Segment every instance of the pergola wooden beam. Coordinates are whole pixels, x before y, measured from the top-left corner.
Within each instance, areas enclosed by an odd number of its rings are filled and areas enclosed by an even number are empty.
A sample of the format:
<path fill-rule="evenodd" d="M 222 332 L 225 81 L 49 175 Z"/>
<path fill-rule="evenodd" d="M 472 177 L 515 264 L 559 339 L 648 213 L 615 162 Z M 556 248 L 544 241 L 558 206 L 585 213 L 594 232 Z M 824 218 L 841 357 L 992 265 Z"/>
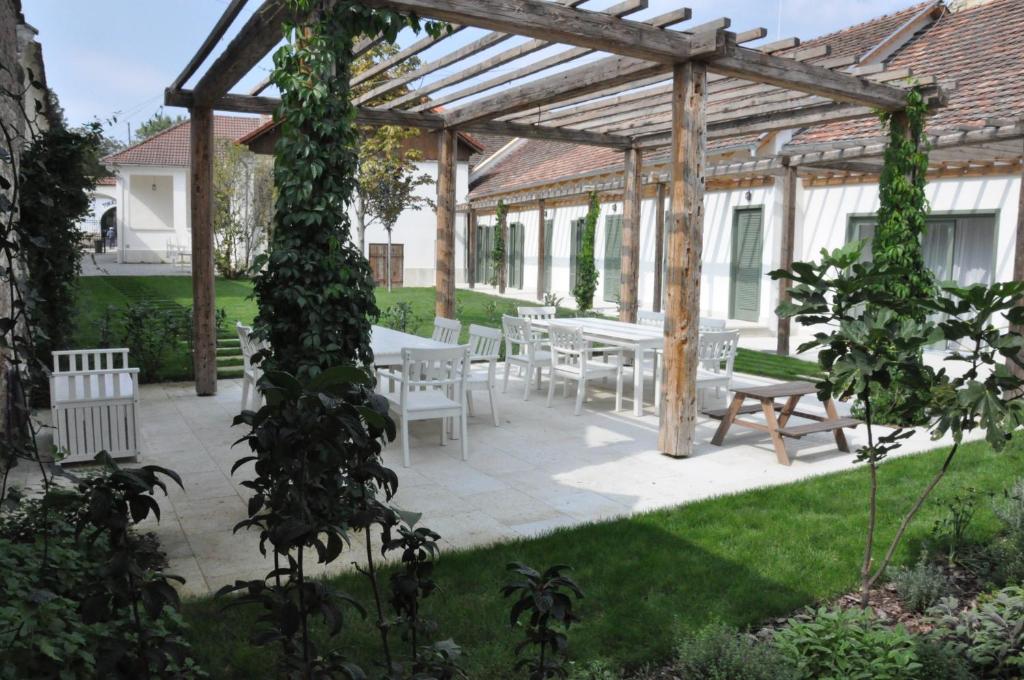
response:
<path fill-rule="evenodd" d="M 192 90 L 196 102 L 200 105 L 211 106 L 224 95 L 282 40 L 282 23 L 293 18 L 285 0 L 266 0 L 262 6 L 253 14 L 214 62 Z"/>
<path fill-rule="evenodd" d="M 556 53 L 538 61 L 501 74 L 457 91 L 434 98 L 430 101 L 410 108 L 414 111 L 443 106 L 492 89 L 580 58 L 594 52 L 592 48 L 576 47 Z M 683 8 L 653 18 L 647 23 L 664 28 L 688 19 L 691 11 L 687 8 Z M 610 8 L 605 12 L 618 16 L 623 16 L 627 13 L 625 8 L 626 2 Z M 393 105 L 400 105 L 400 100 Z M 548 46 L 555 43 L 544 43 Z"/>
<path fill-rule="evenodd" d="M 544 199 L 540 199 L 537 206 L 538 226 L 537 271 L 536 300 L 543 300 L 545 292 L 546 266 L 545 260 L 546 250 L 549 244 L 546 244 L 546 225 L 545 214 L 546 212 Z"/>
<path fill-rule="evenodd" d="M 632 323 L 637 321 L 638 301 L 640 230 L 642 194 L 642 155 L 640 150 L 632 148 L 625 152 L 624 166 L 623 214 L 620 259 L 620 289 L 619 320 Z"/>
<path fill-rule="evenodd" d="M 435 248 L 435 259 L 436 315 L 448 318 L 455 318 L 455 291 L 454 244 L 456 201 L 455 193 L 456 181 L 457 136 L 455 130 L 443 129 L 439 136 L 438 170 L 436 210 L 437 230 Z"/>
<path fill-rule="evenodd" d="M 779 269 L 791 270 L 794 259 L 794 251 L 796 231 L 796 200 L 798 177 L 796 168 L 788 164 L 788 159 L 783 159 L 785 170 L 781 177 L 782 210 Z M 791 319 L 787 317 L 777 316 L 777 355 L 788 356 L 790 352 Z M 791 281 L 781 277 L 778 284 L 779 305 L 788 301 Z"/>
<path fill-rule="evenodd" d="M 452 36 L 467 27 L 457 24 L 453 25 L 449 24 L 448 30 L 437 36 L 428 36 L 421 39 L 404 49 L 359 73 L 350 78 L 350 87 L 354 87 L 410 59 L 436 44 Z"/>
<path fill-rule="evenodd" d="M 214 122 L 212 109 L 205 107 L 190 108 L 190 217 L 192 258 L 193 318 L 193 364 L 196 391 L 199 396 L 209 396 L 217 393 L 217 351 L 216 344 L 217 326 L 216 321 L 213 219 L 213 190 Z"/>
<path fill-rule="evenodd" d="M 231 1 L 199 48 L 182 71 L 172 82 L 169 88 L 173 90 L 180 89 L 195 73 L 223 37 L 227 30 L 243 9 L 248 0 L 231 0 Z"/>
<path fill-rule="evenodd" d="M 570 8 L 543 0 L 490 0 L 484 3 L 477 0 L 364 0 L 364 4 L 373 7 L 390 9 L 457 23 L 466 23 L 496 31 L 506 32 L 658 62 L 670 65 L 687 59 L 719 52 L 722 46 L 713 34 L 687 35 L 658 29 L 644 23 L 615 18 L 603 13 Z"/>

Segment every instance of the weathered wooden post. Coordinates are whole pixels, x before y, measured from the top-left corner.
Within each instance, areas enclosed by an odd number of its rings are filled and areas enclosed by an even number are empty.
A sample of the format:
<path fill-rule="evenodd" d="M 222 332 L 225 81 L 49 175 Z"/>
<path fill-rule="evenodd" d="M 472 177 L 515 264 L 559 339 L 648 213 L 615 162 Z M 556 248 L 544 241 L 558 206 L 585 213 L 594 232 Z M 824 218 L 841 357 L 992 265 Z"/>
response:
<path fill-rule="evenodd" d="M 477 251 L 478 247 L 477 238 L 477 215 L 476 210 L 470 207 L 467 215 L 467 274 L 469 289 L 475 288 L 477 272 Z"/>
<path fill-rule="evenodd" d="M 538 266 L 537 287 L 536 300 L 543 300 L 545 292 L 545 264 L 546 242 L 545 213 L 545 201 L 542 197 L 538 202 L 538 245 L 537 256 Z"/>
<path fill-rule="evenodd" d="M 791 269 L 794 257 L 796 210 L 797 168 L 789 165 L 789 159 L 784 157 L 785 168 L 781 179 L 782 187 L 782 227 L 781 231 L 779 268 L 786 270 Z M 790 355 L 791 318 L 779 316 L 777 320 L 777 354 L 782 355 Z M 779 281 L 778 295 L 780 304 L 788 301 L 791 281 L 782 277 Z"/>
<path fill-rule="evenodd" d="M 702 245 L 707 69 L 704 63 L 689 61 L 673 67 L 671 164 L 671 220 L 667 237 L 668 263 L 666 282 L 665 341 L 659 437 L 659 450 L 671 456 L 683 457 L 691 453 L 696 422 L 696 379 Z"/>
<path fill-rule="evenodd" d="M 625 152 L 622 236 L 620 262 L 620 295 L 619 316 L 621 321 L 636 323 L 638 304 L 640 221 L 642 192 L 642 154 L 639 149 L 631 148 Z"/>
<path fill-rule="evenodd" d="M 660 312 L 662 308 L 662 289 L 664 256 L 665 218 L 665 184 L 659 182 L 656 187 L 655 214 L 655 251 L 654 274 L 653 304 L 652 309 L 656 312 Z"/>
<path fill-rule="evenodd" d="M 455 318 L 454 254 L 455 210 L 456 130 L 445 128 L 439 135 L 438 171 L 436 208 L 437 224 L 435 255 L 436 315 L 448 318 Z"/>
<path fill-rule="evenodd" d="M 214 270 L 213 197 L 212 184 L 213 180 L 214 122 L 212 109 L 208 107 L 193 107 L 190 111 L 190 205 L 193 295 L 193 362 L 196 392 L 201 396 L 215 395 L 217 390 L 215 284 Z"/>

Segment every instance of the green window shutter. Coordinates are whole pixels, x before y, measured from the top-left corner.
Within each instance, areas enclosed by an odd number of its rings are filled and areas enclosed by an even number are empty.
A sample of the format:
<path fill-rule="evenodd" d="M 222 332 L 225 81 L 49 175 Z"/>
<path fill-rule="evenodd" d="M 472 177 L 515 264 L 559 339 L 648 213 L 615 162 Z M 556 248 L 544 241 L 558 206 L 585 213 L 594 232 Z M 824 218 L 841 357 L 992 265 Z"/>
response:
<path fill-rule="evenodd" d="M 544 222 L 545 237 L 544 268 L 543 284 L 544 288 L 544 292 L 551 292 L 552 263 L 552 252 L 553 246 L 552 242 L 553 236 L 553 220 L 549 219 Z"/>
<path fill-rule="evenodd" d="M 605 221 L 605 241 L 604 264 L 603 299 L 607 302 L 618 302 L 620 297 L 621 263 L 622 215 L 608 215 Z"/>
<path fill-rule="evenodd" d="M 582 247 L 583 234 L 585 222 L 584 217 L 571 222 L 571 235 L 570 272 L 570 293 L 577 283 L 577 266 L 578 254 Z"/>
<path fill-rule="evenodd" d="M 731 283 L 731 318 L 750 321 L 757 321 L 759 316 L 763 253 L 762 208 L 736 209 L 734 213 L 732 248 Z"/>
<path fill-rule="evenodd" d="M 522 289 L 523 283 L 525 229 L 521 223 L 514 222 L 509 225 L 509 242 L 507 246 L 507 271 L 508 277 L 507 286 Z"/>

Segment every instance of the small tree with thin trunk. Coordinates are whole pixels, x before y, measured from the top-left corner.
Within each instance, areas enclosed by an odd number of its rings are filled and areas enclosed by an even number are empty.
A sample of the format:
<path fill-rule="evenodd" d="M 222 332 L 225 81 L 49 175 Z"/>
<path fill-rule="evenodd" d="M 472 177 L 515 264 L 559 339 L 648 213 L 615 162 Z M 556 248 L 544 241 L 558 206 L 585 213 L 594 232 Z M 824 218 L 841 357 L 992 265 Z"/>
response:
<path fill-rule="evenodd" d="M 936 286 L 922 272 L 923 260 L 912 252 L 924 225 L 923 170 L 919 140 L 924 111 L 919 92 L 909 94 L 910 141 L 903 126 L 891 126 L 892 139 L 883 174 L 882 207 L 879 214 L 883 242 L 876 252 L 892 251 L 867 263 L 860 261 L 864 242 L 854 242 L 833 252 L 823 251 L 820 263 L 796 262 L 790 271 L 773 271 L 772 277 L 794 280 L 790 301 L 779 305 L 778 314 L 814 328 L 815 338 L 799 347 L 800 352 L 818 348 L 818 361 L 827 376 L 816 385 L 821 398 L 856 399 L 863 411 L 868 441 L 857 450 L 857 460 L 866 464 L 869 477 L 865 547 L 860 572 L 861 605 L 867 606 L 871 590 L 889 567 L 914 517 L 949 470 L 968 432 L 983 429 L 992 448 L 1001 449 L 1024 420 L 1020 378 L 1006 368 L 1005 361 L 1024 367 L 1020 354 L 1024 337 L 1011 329 L 1024 320 L 1024 281 L 962 287 L 951 284 Z M 953 440 L 939 467 L 905 511 L 880 558 L 876 542 L 879 520 L 878 497 L 880 465 L 915 431 L 903 428 L 879 434 L 876 404 L 893 405 L 892 392 L 899 392 L 898 412 L 918 414 L 935 439 L 947 435 Z M 939 343 L 951 348 L 937 370 L 923 360 L 924 349 Z M 945 366 L 964 367 L 951 375 Z M 910 233 L 902 237 L 895 232 L 901 228 Z"/>
<path fill-rule="evenodd" d="M 595 253 L 596 228 L 600 213 L 600 202 L 596 191 L 590 193 L 589 208 L 585 220 L 582 242 L 577 261 L 577 278 L 573 292 L 579 312 L 584 313 L 592 309 L 594 297 L 597 289 L 599 277 L 596 266 Z"/>
<path fill-rule="evenodd" d="M 387 291 L 392 290 L 392 229 L 405 210 L 420 210 L 425 207 L 434 208 L 435 204 L 432 200 L 418 193 L 419 188 L 435 183 L 430 174 L 420 172 L 416 162 L 422 160 L 422 154 L 416 149 L 403 150 L 403 142 L 418 132 L 395 126 L 384 126 L 364 142 L 361 154 L 362 158 L 357 189 L 367 218 L 365 226 L 379 221 L 387 233 L 386 270 Z"/>

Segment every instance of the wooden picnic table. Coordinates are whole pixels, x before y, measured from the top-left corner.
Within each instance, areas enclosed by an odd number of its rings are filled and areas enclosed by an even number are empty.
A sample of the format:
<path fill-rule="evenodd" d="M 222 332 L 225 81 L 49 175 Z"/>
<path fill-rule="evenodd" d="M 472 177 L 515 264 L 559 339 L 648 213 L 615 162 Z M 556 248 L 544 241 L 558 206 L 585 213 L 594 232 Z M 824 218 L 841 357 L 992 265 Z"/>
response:
<path fill-rule="evenodd" d="M 849 447 L 842 428 L 852 428 L 862 423 L 855 418 L 839 418 L 832 398 L 823 402 L 827 416 L 823 417 L 819 415 L 795 410 L 802 396 L 817 393 L 814 384 L 806 381 L 791 381 L 771 385 L 734 389 L 734 398 L 729 407 L 705 412 L 708 416 L 722 420 L 711 442 L 720 447 L 731 426 L 736 425 L 770 433 L 773 442 L 778 462 L 785 465 L 792 464 L 782 437 L 800 438 L 812 433 L 832 431 L 839 451 L 849 452 Z M 766 423 L 740 419 L 739 415 L 763 412 Z M 808 424 L 789 426 L 788 422 L 793 416 L 813 421 Z M 744 405 L 749 398 L 759 403 Z M 776 399 L 786 399 L 783 404 L 777 403 Z"/>

